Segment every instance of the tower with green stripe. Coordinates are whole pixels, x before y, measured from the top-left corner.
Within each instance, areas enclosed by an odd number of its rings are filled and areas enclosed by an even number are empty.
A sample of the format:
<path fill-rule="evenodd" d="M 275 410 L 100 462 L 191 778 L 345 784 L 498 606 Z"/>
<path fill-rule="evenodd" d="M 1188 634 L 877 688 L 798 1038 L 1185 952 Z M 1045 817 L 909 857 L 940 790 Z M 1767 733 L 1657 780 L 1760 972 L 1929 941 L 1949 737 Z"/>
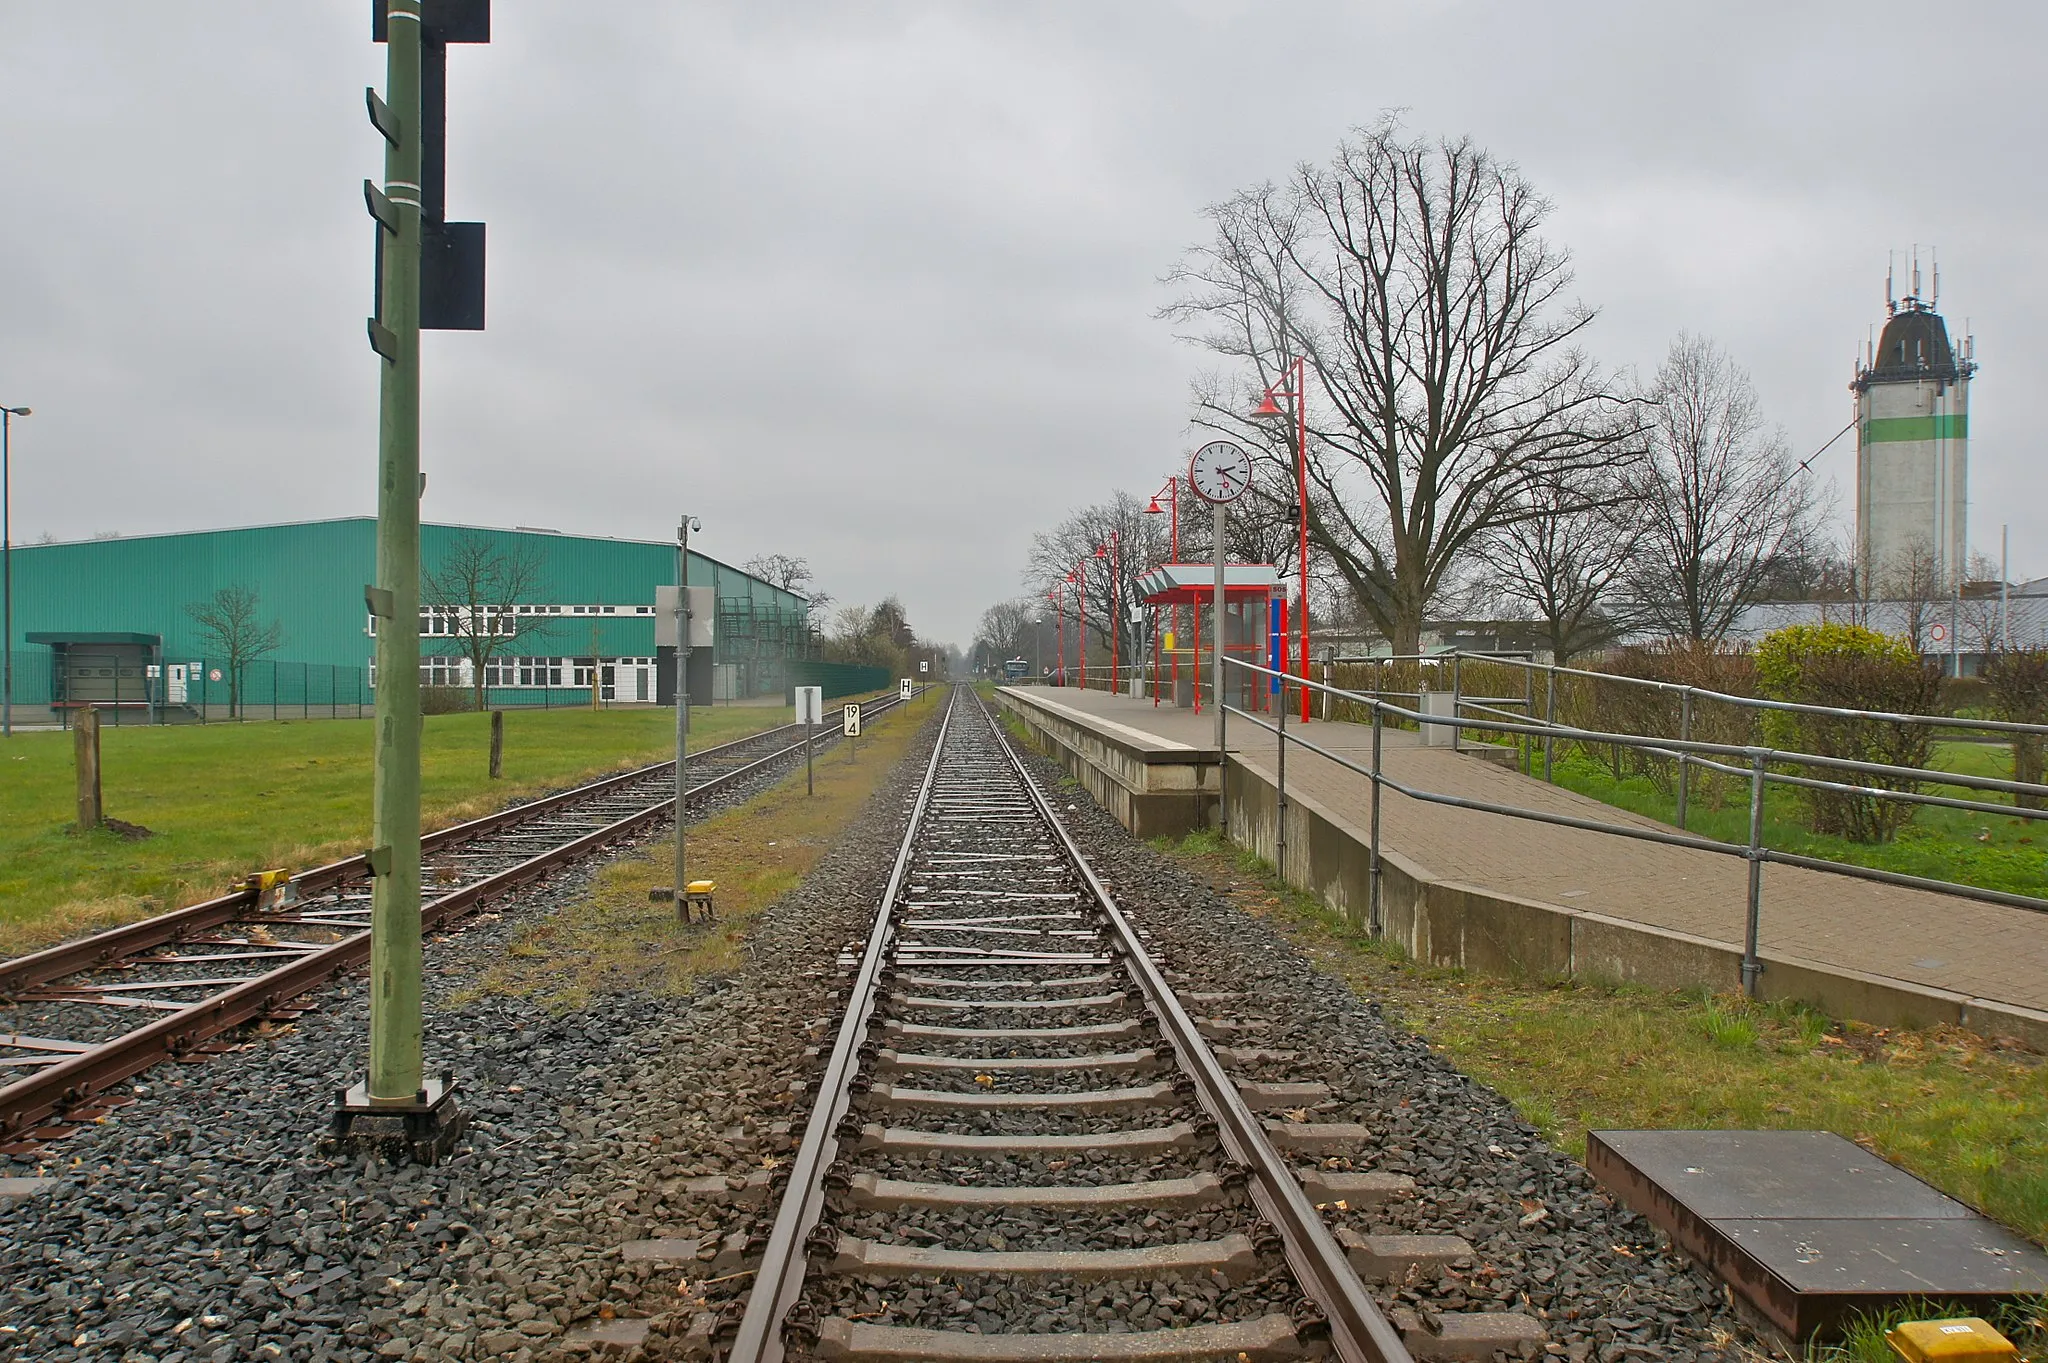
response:
<path fill-rule="evenodd" d="M 1902 300 L 1888 303 L 1889 315 L 1880 337 L 1859 361 L 1851 387 L 1857 402 L 1857 564 L 1862 594 L 1875 598 L 1947 593 L 1964 579 L 1968 552 L 1967 522 L 1969 387 L 1975 370 L 1973 338 L 1954 345 L 1933 301 L 1920 299 L 1918 259 L 1913 265 L 1913 291 Z"/>

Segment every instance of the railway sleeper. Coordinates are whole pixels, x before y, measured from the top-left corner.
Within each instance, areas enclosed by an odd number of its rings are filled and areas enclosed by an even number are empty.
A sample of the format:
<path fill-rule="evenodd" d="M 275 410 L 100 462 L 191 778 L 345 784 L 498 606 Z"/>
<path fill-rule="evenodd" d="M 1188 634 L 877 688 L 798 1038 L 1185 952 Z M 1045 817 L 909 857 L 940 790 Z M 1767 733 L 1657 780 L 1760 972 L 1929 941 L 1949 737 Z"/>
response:
<path fill-rule="evenodd" d="M 868 1124 L 861 1129 L 860 1148 L 895 1153 L 920 1153 L 941 1152 L 968 1155 L 1007 1154 L 1071 1154 L 1098 1151 L 1117 1154 L 1130 1154 L 1195 1146 L 1206 1138 L 1192 1122 L 1178 1122 L 1159 1127 L 1072 1135 L 1001 1134 L 975 1135 L 928 1131 Z"/>
<path fill-rule="evenodd" d="M 915 1071 L 1029 1072 L 1035 1071 L 1063 1073 L 1082 1070 L 1150 1072 L 1163 1063 L 1160 1053 L 1150 1047 L 1126 1052 L 1108 1052 L 1065 1057 L 1027 1057 L 981 1058 L 931 1055 L 885 1049 L 878 1052 L 875 1061 L 875 1072 L 884 1076 Z"/>
<path fill-rule="evenodd" d="M 1347 1226 L 1338 1229 L 1336 1238 L 1362 1280 L 1369 1282 L 1406 1284 L 1438 1277 L 1446 1267 L 1475 1260 L 1476 1254 L 1470 1243 L 1460 1236 L 1431 1234 L 1365 1234 Z"/>
<path fill-rule="evenodd" d="M 1106 1208 L 1128 1206 L 1183 1208 L 1216 1205 L 1226 1200 L 1225 1185 L 1216 1175 L 1207 1172 L 1186 1177 L 1117 1184 L 1056 1186 L 975 1186 L 901 1181 L 863 1172 L 851 1176 L 847 1194 L 856 1205 L 883 1210 L 895 1210 L 910 1207 L 1013 1208 Z"/>
<path fill-rule="evenodd" d="M 894 1108 L 950 1110 L 955 1109 L 990 1110 L 1047 1109 L 1086 1112 L 1137 1111 L 1178 1102 L 1173 1082 L 1164 1081 L 1142 1086 L 1063 1092 L 959 1092 L 910 1088 L 884 1083 L 873 1085 L 869 1097 L 875 1103 Z"/>
<path fill-rule="evenodd" d="M 889 1018 L 882 1023 L 881 1030 L 888 1035 L 906 1038 L 938 1038 L 996 1043 L 1014 1043 L 1044 1040 L 1125 1040 L 1138 1038 L 1146 1024 L 1143 1020 L 1134 1018 L 1108 1023 L 1046 1028 L 970 1028 L 908 1023 Z"/>
<path fill-rule="evenodd" d="M 970 1251 L 878 1242 L 842 1233 L 828 1271 L 839 1275 L 869 1278 L 898 1278 L 921 1274 L 945 1276 L 976 1274 L 1040 1277 L 1056 1276 L 1082 1280 L 1134 1278 L 1140 1279 L 1215 1274 L 1233 1283 L 1245 1281 L 1259 1273 L 1259 1255 L 1249 1235 L 1235 1232 L 1215 1240 L 1184 1242 L 1126 1249 L 1069 1251 Z"/>
<path fill-rule="evenodd" d="M 1548 1335 L 1538 1319 L 1521 1312 L 1497 1312 L 1431 1313 L 1430 1322 L 1412 1308 L 1396 1307 L 1388 1315 L 1414 1359 L 1433 1363 L 1437 1360 L 1484 1363 L 1500 1351 L 1528 1358 L 1543 1351 Z"/>
<path fill-rule="evenodd" d="M 1409 1175 L 1374 1172 L 1358 1172 L 1312 1169 L 1299 1173 L 1301 1184 L 1310 1201 L 1315 1204 L 1342 1203 L 1348 1209 L 1367 1207 L 1394 1200 L 1405 1200 L 1414 1196 L 1415 1182 Z"/>
<path fill-rule="evenodd" d="M 903 995 L 890 995 L 890 1006 L 900 1009 L 916 1009 L 930 1011 L 960 1011 L 964 1010 L 1013 1012 L 1070 1009 L 1088 1009 L 1117 1007 L 1128 1003 L 1128 996 L 1121 991 L 1103 995 L 1067 998 L 1005 999 L 961 999 Z"/>
<path fill-rule="evenodd" d="M 1310 1350 L 1297 1335 L 1292 1321 L 1285 1315 L 1271 1314 L 1248 1321 L 1142 1332 L 1050 1334 L 973 1334 L 876 1325 L 831 1316 L 822 1321 L 813 1354 L 836 1363 L 1027 1363 L 1171 1363 L 1175 1360 L 1222 1358 L 1254 1363 L 1280 1363 L 1309 1356 Z"/>

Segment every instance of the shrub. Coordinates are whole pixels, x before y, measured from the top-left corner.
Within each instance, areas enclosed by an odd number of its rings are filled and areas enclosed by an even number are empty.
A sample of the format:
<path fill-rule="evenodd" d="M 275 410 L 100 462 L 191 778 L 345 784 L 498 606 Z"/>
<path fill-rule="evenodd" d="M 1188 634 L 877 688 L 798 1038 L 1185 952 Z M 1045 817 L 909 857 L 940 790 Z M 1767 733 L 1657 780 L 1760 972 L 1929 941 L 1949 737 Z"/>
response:
<path fill-rule="evenodd" d="M 1768 698 L 1809 705 L 1908 714 L 1932 714 L 1941 701 L 1943 681 L 1939 671 L 1926 665 L 1908 642 L 1849 623 L 1793 625 L 1767 635 L 1755 653 L 1760 689 Z M 1934 735 L 1931 726 L 1845 716 L 1767 712 L 1763 721 L 1764 738 L 1772 747 L 1817 755 L 1905 767 L 1927 767 Z M 1917 814 L 1915 805 L 1863 793 L 1801 789 L 1812 831 L 1869 843 L 1888 841 Z M 1888 790 L 1917 791 L 1920 783 L 1906 779 L 1809 767 L 1794 763 L 1784 768 L 1806 776 Z"/>
<path fill-rule="evenodd" d="M 1986 667 L 1983 678 L 1992 717 L 2010 722 L 2048 724 L 2048 649 L 2033 649 L 1999 654 Z M 2013 780 L 2038 784 L 2044 780 L 2044 738 L 2037 734 L 2012 734 Z M 2043 805 L 2042 796 L 2016 795 L 2015 802 L 2022 808 L 2038 809 Z"/>
<path fill-rule="evenodd" d="M 1676 692 L 1623 684 L 1608 684 L 1584 678 L 1572 678 L 1559 697 L 1559 719 L 1578 727 L 1664 738 L 1679 738 L 1683 728 L 1692 740 L 1739 745 L 1755 742 L 1753 710 L 1703 696 L 1695 696 L 1689 728 L 1682 721 L 1682 699 Z M 1745 697 L 1757 694 L 1755 668 L 1750 654 L 1689 641 L 1668 642 L 1616 650 L 1592 665 L 1594 669 L 1619 677 L 1655 681 Z M 1675 790 L 1677 763 L 1642 751 L 1616 748 L 1605 753 L 1618 781 L 1628 775 L 1645 775 L 1661 793 Z M 1736 779 L 1693 767 L 1691 775 L 1691 792 L 1715 809 L 1721 807 Z M 1601 757 L 1588 746 L 1588 757 Z"/>
<path fill-rule="evenodd" d="M 420 701 L 422 715 L 465 713 L 474 709 L 474 695 L 471 689 L 465 687 L 422 685 Z"/>

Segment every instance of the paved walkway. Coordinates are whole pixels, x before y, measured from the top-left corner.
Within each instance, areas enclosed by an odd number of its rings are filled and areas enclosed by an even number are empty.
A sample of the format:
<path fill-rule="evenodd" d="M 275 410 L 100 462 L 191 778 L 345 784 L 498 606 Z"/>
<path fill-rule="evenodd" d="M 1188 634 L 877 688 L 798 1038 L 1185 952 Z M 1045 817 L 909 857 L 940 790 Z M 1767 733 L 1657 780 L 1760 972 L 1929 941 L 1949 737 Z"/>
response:
<path fill-rule="evenodd" d="M 1550 904 L 1641 922 L 1740 947 L 1747 901 L 1747 865 L 1741 858 L 1421 802 L 1387 791 L 1382 808 L 1382 843 L 1437 876 Z M 2033 1009 L 2048 1010 L 2048 915 L 1800 868 L 1765 866 L 1759 940 L 1765 951 Z M 1664 826 L 1474 756 L 1419 745 L 1414 733 L 1387 731 L 1383 736 L 1383 768 L 1390 777 L 1414 788 L 1506 805 L 1648 828 Z M 1193 747 L 1214 751 L 1214 717 L 1097 692 L 1032 690 L 1037 697 Z M 1367 779 L 1289 742 L 1286 786 L 1361 829 L 1369 826 Z M 1369 766 L 1370 727 L 1319 721 L 1288 732 Z M 1276 737 L 1233 716 L 1227 730 L 1231 759 L 1274 777 Z"/>

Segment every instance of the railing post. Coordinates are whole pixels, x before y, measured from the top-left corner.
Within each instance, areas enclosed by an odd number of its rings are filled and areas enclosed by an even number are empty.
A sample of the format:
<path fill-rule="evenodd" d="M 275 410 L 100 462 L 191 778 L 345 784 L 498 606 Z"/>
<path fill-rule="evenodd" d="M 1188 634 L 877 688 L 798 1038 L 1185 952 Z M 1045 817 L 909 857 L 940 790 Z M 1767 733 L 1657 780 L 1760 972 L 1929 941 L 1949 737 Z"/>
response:
<path fill-rule="evenodd" d="M 1452 700 L 1451 717 L 1453 721 L 1451 728 L 1451 745 L 1454 751 L 1458 751 L 1461 747 L 1462 726 L 1458 722 L 1461 716 L 1461 673 L 1462 653 L 1452 652 Z"/>
<path fill-rule="evenodd" d="M 1371 753 L 1368 924 L 1370 936 L 1379 937 L 1383 932 L 1383 919 L 1381 902 L 1381 764 L 1383 719 L 1380 700 L 1372 700 L 1372 732 Z"/>
<path fill-rule="evenodd" d="M 1546 691 L 1544 716 L 1546 729 L 1554 725 L 1556 670 L 1554 663 L 1546 666 Z M 1553 736 L 1546 731 L 1543 740 L 1543 777 L 1546 783 L 1553 782 Z"/>
<path fill-rule="evenodd" d="M 1322 666 L 1322 684 L 1326 689 L 1332 684 L 1333 659 L 1331 654 L 1326 653 Z M 1327 722 L 1331 717 L 1332 697 L 1327 689 L 1321 695 L 1322 718 Z"/>
<path fill-rule="evenodd" d="M 1524 707 L 1524 715 L 1525 721 L 1533 719 L 1534 714 L 1533 695 L 1533 656 L 1529 659 L 1530 665 L 1523 668 L 1525 686 Z M 1524 775 L 1529 773 L 1533 764 L 1533 736 L 1524 733 L 1522 737 L 1522 758 L 1521 769 Z"/>
<path fill-rule="evenodd" d="M 1678 827 L 1682 830 L 1686 829 L 1688 820 L 1689 754 L 1681 749 L 1677 759 L 1678 776 L 1676 802 L 1676 817 Z M 1693 689 L 1689 685 L 1681 691 L 1680 740 L 1689 742 L 1691 735 L 1692 701 Z"/>
<path fill-rule="evenodd" d="M 1763 968 L 1758 955 L 1763 858 L 1763 836 L 1765 761 L 1763 753 L 1759 751 L 1752 755 L 1750 806 L 1750 829 L 1748 849 L 1748 889 L 1744 953 L 1740 969 L 1744 994 L 1753 999 L 1757 996 L 1757 982 Z"/>
<path fill-rule="evenodd" d="M 1285 785 L 1286 743 L 1285 729 L 1287 712 L 1286 678 L 1282 676 L 1279 680 L 1277 716 L 1277 773 L 1276 866 L 1281 882 L 1285 884 L 1285 862 L 1287 805 Z"/>

